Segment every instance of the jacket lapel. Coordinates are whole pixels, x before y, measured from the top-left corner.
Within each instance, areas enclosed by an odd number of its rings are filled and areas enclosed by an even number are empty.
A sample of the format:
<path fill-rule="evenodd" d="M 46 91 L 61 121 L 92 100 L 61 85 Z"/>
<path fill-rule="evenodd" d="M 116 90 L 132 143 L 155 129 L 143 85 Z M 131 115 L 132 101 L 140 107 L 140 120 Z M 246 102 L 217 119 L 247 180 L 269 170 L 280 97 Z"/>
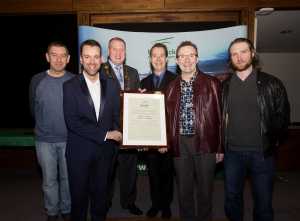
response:
<path fill-rule="evenodd" d="M 107 79 L 103 77 L 102 76 L 100 73 L 100 77 L 101 93 L 101 97 L 100 108 L 99 112 L 98 123 L 99 123 L 101 117 L 102 117 L 104 110 L 104 108 L 106 104 L 106 96 L 107 98 L 106 94 L 107 84 Z"/>
<path fill-rule="evenodd" d="M 86 82 L 84 78 L 83 74 L 81 74 L 79 80 L 80 78 L 80 83 L 81 89 L 87 100 L 89 105 L 92 110 L 93 116 L 95 120 L 96 121 L 97 121 L 96 116 L 96 114 L 93 101 L 88 89 Z"/>
<path fill-rule="evenodd" d="M 155 89 L 153 79 L 154 81 L 153 77 L 154 79 L 154 75 L 153 72 L 150 76 L 149 80 L 150 81 L 146 82 L 146 87 L 150 87 L 149 88 L 151 91 Z"/>
<path fill-rule="evenodd" d="M 115 72 L 114 71 L 114 70 L 110 64 L 111 63 L 107 62 L 107 65 L 109 68 L 110 77 L 111 75 L 113 79 L 116 80 L 119 86 L 119 87 L 121 91 L 121 86 L 119 81 L 117 77 Z M 124 78 L 124 85 L 126 81 L 125 80 Z M 125 68 L 125 65 L 123 65 L 123 68 Z M 124 86 L 125 88 L 125 85 Z"/>
<path fill-rule="evenodd" d="M 168 80 L 167 77 L 168 79 L 168 75 L 167 71 L 166 71 L 161 81 L 159 88 L 164 88 L 168 81 Z"/>

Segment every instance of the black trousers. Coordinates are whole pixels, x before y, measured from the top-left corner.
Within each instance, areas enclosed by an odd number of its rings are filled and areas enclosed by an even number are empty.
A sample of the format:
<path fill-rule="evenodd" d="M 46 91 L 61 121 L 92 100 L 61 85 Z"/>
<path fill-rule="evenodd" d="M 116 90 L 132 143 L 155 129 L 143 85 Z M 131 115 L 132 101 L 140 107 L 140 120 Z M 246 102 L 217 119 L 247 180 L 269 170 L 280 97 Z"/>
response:
<path fill-rule="evenodd" d="M 67 159 L 68 172 L 71 198 L 71 221 L 87 221 L 88 207 L 90 202 L 90 209 L 91 221 L 105 221 L 107 212 L 107 193 L 109 189 L 112 162 L 114 154 L 114 150 L 115 146 L 108 142 L 99 147 L 97 145 L 94 150 L 85 151 L 87 152 L 81 155 L 72 153 L 72 152 L 76 152 L 75 150 L 68 154 L 66 159 Z"/>
<path fill-rule="evenodd" d="M 215 153 L 198 153 L 193 149 L 195 140 L 193 136 L 180 136 L 180 157 L 175 157 L 174 162 L 176 177 L 180 216 L 180 220 L 185 221 L 211 221 L 212 217 L 212 199 L 214 176 L 216 161 Z"/>
<path fill-rule="evenodd" d="M 120 186 L 120 201 L 121 207 L 125 209 L 129 206 L 135 203 L 137 192 L 136 182 L 137 180 L 137 167 L 138 153 L 134 148 L 133 150 L 119 150 L 115 156 L 113 162 L 113 171 L 111 175 L 110 188 L 108 195 L 108 202 L 112 202 L 113 197 L 115 188 L 115 180 L 117 176 Z"/>
<path fill-rule="evenodd" d="M 158 209 L 162 210 L 170 207 L 170 205 L 173 199 L 173 181 L 174 173 L 173 160 L 169 153 L 160 154 L 157 150 L 147 152 L 147 161 L 148 171 L 150 186 L 150 191 L 152 203 L 152 207 Z"/>

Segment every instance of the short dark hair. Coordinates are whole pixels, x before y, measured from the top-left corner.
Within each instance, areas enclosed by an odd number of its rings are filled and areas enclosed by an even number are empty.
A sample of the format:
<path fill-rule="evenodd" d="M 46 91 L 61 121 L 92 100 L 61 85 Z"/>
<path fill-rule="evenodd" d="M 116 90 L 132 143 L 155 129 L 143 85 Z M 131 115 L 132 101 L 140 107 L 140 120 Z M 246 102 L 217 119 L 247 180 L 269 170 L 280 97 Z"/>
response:
<path fill-rule="evenodd" d="M 88 39 L 81 43 L 80 48 L 80 55 L 82 55 L 82 53 L 83 47 L 87 45 L 93 47 L 98 47 L 100 50 L 100 54 L 101 56 L 102 50 L 101 46 L 99 42 L 93 39 Z"/>
<path fill-rule="evenodd" d="M 152 52 L 154 48 L 163 48 L 164 52 L 165 52 L 165 56 L 168 57 L 168 50 L 166 46 L 167 45 L 165 45 L 161 43 L 155 43 L 151 48 L 149 52 L 149 56 L 151 57 L 152 56 Z M 151 61 L 150 63 L 150 67 L 152 72 L 154 71 L 154 68 Z M 167 67 L 167 64 L 166 65 Z"/>
<path fill-rule="evenodd" d="M 49 53 L 51 48 L 55 46 L 57 47 L 61 47 L 65 48 L 65 49 L 67 53 L 68 56 L 69 52 L 69 51 L 66 45 L 63 43 L 59 41 L 52 41 L 54 42 L 50 42 L 48 45 L 47 49 L 47 53 Z"/>
<path fill-rule="evenodd" d="M 198 50 L 196 45 L 190 41 L 185 41 L 181 42 L 178 46 L 176 50 L 176 57 L 177 59 L 179 55 L 178 54 L 179 51 L 182 47 L 189 46 L 193 47 L 196 51 L 196 57 L 198 57 Z"/>
<path fill-rule="evenodd" d="M 152 56 L 152 52 L 154 48 L 163 48 L 165 53 L 165 56 L 168 57 L 168 50 L 165 44 L 161 43 L 155 43 L 151 48 L 149 52 L 149 55 Z"/>
<path fill-rule="evenodd" d="M 112 41 L 119 41 L 123 43 L 126 49 L 126 44 L 125 40 L 119 37 L 114 37 L 110 39 L 108 43 L 108 47 L 110 47 Z"/>
<path fill-rule="evenodd" d="M 253 68 L 259 69 L 260 67 L 259 57 L 258 56 L 255 49 L 254 45 L 249 39 L 245 38 L 235 38 L 230 44 L 228 48 L 228 64 L 230 69 L 234 70 L 234 66 L 233 66 L 231 58 L 231 53 L 230 51 L 233 45 L 237 43 L 246 43 L 248 46 L 251 53 L 254 53 L 254 57 L 252 59 L 252 64 Z"/>

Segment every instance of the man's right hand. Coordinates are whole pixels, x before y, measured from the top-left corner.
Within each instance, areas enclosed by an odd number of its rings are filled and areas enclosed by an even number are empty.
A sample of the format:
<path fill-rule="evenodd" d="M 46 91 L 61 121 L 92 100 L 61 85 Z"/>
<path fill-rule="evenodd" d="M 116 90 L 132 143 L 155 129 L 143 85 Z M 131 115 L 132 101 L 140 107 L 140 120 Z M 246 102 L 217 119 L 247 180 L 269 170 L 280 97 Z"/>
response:
<path fill-rule="evenodd" d="M 114 141 L 120 142 L 122 139 L 122 134 L 121 132 L 117 130 L 112 130 L 114 131 L 108 131 L 106 137 L 106 139 L 116 140 Z"/>

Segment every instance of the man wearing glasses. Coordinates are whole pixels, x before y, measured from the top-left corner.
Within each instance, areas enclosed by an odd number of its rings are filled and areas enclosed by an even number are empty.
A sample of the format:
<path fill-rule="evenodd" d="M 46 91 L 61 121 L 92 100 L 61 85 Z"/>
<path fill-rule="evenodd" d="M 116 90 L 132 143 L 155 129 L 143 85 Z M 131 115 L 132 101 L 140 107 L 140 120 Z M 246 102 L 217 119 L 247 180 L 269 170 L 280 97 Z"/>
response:
<path fill-rule="evenodd" d="M 180 76 L 170 83 L 165 94 L 166 98 L 169 143 L 171 148 L 170 151 L 173 153 L 180 213 L 180 220 L 187 221 L 197 221 L 195 220 L 210 221 L 212 218 L 212 196 L 215 166 L 217 162 L 223 161 L 223 155 L 221 147 L 221 121 L 220 98 L 220 82 L 215 78 L 204 74 L 197 68 L 198 58 L 198 53 L 196 45 L 189 41 L 184 41 L 177 47 L 176 54 L 176 61 Z M 194 198 L 194 189 L 197 195 Z"/>

